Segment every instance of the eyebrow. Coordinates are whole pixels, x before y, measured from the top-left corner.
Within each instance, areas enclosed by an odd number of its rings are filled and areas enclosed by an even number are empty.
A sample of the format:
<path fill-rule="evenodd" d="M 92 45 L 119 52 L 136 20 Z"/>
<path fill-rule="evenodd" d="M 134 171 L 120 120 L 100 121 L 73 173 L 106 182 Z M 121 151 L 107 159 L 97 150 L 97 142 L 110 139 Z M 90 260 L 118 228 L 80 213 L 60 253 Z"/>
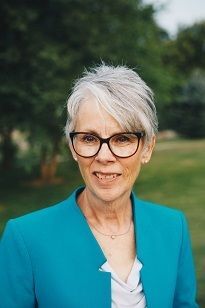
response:
<path fill-rule="evenodd" d="M 92 129 L 86 129 L 82 131 L 82 132 L 95 135 L 99 137 L 103 138 L 99 133 Z M 118 131 L 117 133 L 117 131 L 113 133 L 109 136 L 117 135 L 115 134 L 127 133 L 124 131 L 119 131 L 121 132 Z"/>
<path fill-rule="evenodd" d="M 92 130 L 88 129 L 84 129 L 86 130 L 82 130 L 85 132 L 99 136 L 100 136 L 97 131 L 90 129 Z"/>

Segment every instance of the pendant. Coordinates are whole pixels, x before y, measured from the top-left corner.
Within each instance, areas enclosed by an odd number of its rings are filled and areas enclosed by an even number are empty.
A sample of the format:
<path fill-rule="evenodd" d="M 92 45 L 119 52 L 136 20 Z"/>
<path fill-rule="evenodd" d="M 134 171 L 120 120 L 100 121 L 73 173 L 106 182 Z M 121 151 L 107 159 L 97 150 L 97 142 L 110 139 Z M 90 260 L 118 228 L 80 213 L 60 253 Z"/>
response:
<path fill-rule="evenodd" d="M 115 239 L 117 237 L 114 235 L 109 236 L 112 238 L 110 239 Z"/>

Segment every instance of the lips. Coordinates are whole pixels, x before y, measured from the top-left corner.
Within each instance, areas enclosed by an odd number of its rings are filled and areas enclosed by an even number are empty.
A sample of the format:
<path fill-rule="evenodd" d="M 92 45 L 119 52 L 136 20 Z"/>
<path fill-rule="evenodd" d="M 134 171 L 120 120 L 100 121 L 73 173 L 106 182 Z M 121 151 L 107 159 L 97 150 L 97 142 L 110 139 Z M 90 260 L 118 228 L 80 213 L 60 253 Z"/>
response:
<path fill-rule="evenodd" d="M 110 173 L 98 172 L 94 172 L 94 175 L 100 180 L 110 181 L 115 179 L 121 174 L 117 173 Z"/>

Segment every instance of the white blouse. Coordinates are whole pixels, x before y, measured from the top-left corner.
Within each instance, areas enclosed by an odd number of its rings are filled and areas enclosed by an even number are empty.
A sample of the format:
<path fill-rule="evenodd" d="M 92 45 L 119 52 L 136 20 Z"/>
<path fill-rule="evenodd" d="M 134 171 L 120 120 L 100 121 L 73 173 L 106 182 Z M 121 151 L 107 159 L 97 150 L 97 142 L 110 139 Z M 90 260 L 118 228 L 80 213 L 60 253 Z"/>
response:
<path fill-rule="evenodd" d="M 140 261 L 136 258 L 132 268 L 129 275 L 126 283 L 120 279 L 117 275 L 113 270 L 110 265 L 107 261 L 102 265 L 100 269 L 101 271 L 110 272 L 111 274 L 111 284 L 112 304 L 112 308 L 146 308 L 146 301 L 145 296 L 143 292 L 142 284 L 140 280 L 140 271 L 142 267 L 142 265 Z"/>

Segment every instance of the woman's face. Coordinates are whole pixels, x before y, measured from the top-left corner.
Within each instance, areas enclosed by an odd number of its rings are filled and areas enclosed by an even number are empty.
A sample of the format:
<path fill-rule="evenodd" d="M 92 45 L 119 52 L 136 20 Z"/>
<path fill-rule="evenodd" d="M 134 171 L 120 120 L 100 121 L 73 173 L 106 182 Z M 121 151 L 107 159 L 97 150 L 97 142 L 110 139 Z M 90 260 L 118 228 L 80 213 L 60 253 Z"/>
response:
<path fill-rule="evenodd" d="M 86 186 L 87 193 L 89 193 L 96 198 L 102 201 L 110 202 L 118 200 L 123 197 L 127 196 L 129 198 L 133 185 L 140 171 L 142 160 L 150 160 L 151 155 L 154 144 L 150 145 L 147 149 L 143 149 L 143 142 L 141 139 L 138 150 L 133 156 L 126 158 L 119 158 L 113 155 L 105 142 L 96 156 L 89 158 L 84 158 L 77 155 L 71 147 L 72 154 L 77 161 Z M 94 97 L 90 96 L 80 106 L 75 128 L 75 132 L 86 132 L 96 134 L 103 138 L 107 138 L 117 133 L 124 132 L 115 119 L 96 103 Z"/>

